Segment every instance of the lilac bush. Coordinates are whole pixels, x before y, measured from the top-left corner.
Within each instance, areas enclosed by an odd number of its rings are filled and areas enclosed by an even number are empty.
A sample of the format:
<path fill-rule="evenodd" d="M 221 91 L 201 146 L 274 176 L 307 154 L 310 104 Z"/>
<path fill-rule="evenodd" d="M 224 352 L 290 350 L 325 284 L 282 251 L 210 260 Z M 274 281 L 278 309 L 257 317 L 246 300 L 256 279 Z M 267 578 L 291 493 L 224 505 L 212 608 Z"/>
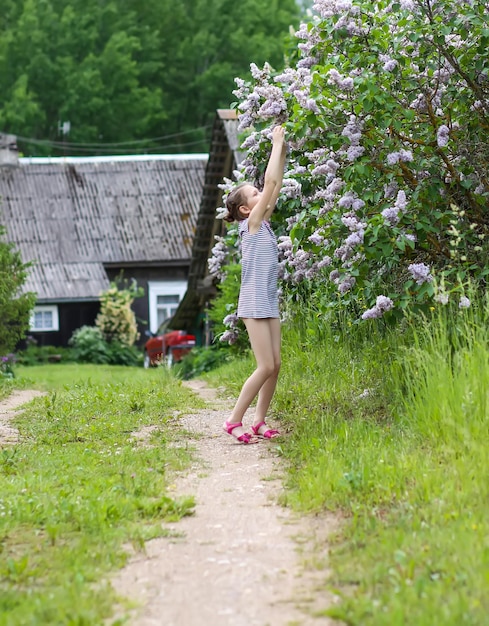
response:
<path fill-rule="evenodd" d="M 282 291 L 290 300 L 306 285 L 320 306 L 348 306 L 358 319 L 400 315 L 405 307 L 424 307 L 445 301 L 446 294 L 457 291 L 461 305 L 466 281 L 486 284 L 489 225 L 489 50 L 488 1 L 412 0 L 369 2 L 353 0 L 316 0 L 310 22 L 302 24 L 296 34 L 297 44 L 291 52 L 289 67 L 277 74 L 269 65 L 251 68 L 251 81 L 237 80 L 239 123 L 247 156 L 235 178 L 260 183 L 270 147 L 270 132 L 275 124 L 285 124 L 290 149 L 279 206 L 274 215 L 274 227 L 280 234 Z M 214 275 L 223 276 L 221 260 L 226 261 L 221 239 L 210 262 Z M 439 283 L 445 285 L 443 294 L 436 292 Z M 232 187 L 231 181 L 225 181 L 224 193 Z M 234 233 L 225 242 L 232 246 Z"/>

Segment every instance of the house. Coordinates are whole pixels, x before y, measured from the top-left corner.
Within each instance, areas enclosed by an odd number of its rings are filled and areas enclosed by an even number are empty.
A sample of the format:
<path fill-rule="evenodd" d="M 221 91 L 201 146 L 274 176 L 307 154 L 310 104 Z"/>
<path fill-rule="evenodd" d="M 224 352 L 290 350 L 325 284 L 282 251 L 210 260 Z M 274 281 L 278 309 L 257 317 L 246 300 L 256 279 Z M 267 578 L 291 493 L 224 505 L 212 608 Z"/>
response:
<path fill-rule="evenodd" d="M 11 148 L 16 139 L 6 135 L 0 147 L 4 165 L 0 162 L 0 223 L 7 229 L 7 239 L 15 244 L 25 262 L 33 263 L 25 290 L 37 292 L 37 303 L 31 320 L 31 333 L 41 345 L 66 346 L 74 330 L 84 325 L 93 325 L 99 309 L 99 295 L 123 272 L 124 279 L 135 279 L 144 290 L 144 297 L 137 299 L 133 306 L 143 340 L 146 328 L 155 332 L 161 321 L 174 313 L 187 288 L 195 232 L 204 186 L 208 156 L 204 154 L 43 158 L 13 158 Z"/>
<path fill-rule="evenodd" d="M 186 329 L 197 335 L 202 343 L 209 343 L 209 332 L 204 315 L 208 302 L 216 292 L 214 282 L 208 273 L 208 260 L 215 242 L 215 236 L 223 234 L 225 227 L 222 220 L 216 220 L 216 209 L 222 205 L 222 192 L 219 187 L 225 177 L 231 179 L 233 172 L 244 158 L 244 153 L 240 151 L 240 143 L 238 135 L 238 118 L 235 110 L 217 110 L 213 127 L 208 161 L 206 166 L 203 190 L 197 220 L 195 235 L 192 247 L 191 260 L 188 277 L 188 289 L 172 320 L 172 327 L 176 329 Z"/>

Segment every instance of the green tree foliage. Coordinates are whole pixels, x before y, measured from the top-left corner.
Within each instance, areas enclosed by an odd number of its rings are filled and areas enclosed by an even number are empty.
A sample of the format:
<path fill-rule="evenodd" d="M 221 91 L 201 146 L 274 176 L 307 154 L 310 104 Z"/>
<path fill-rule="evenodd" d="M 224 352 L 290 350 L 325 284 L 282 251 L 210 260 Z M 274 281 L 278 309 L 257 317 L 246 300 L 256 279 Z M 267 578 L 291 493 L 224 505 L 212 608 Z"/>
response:
<path fill-rule="evenodd" d="M 14 349 L 18 341 L 23 338 L 29 329 L 30 314 L 35 302 L 35 293 L 22 293 L 21 290 L 26 281 L 29 265 L 22 262 L 20 254 L 14 249 L 13 245 L 2 240 L 2 236 L 5 232 L 4 228 L 0 226 L 0 356 Z"/>
<path fill-rule="evenodd" d="M 243 0 L 239 3 L 229 0 L 40 0 L 0 0 L 0 89 L 2 96 L 0 107 L 0 130 L 24 137 L 61 143 L 58 122 L 71 121 L 68 142 L 97 144 L 146 140 L 145 144 L 120 147 L 120 151 L 180 151 L 207 150 L 208 143 L 203 127 L 208 125 L 216 108 L 229 106 L 235 76 L 246 74 L 250 62 L 262 63 L 267 59 L 278 67 L 283 65 L 283 44 L 291 23 L 297 23 L 299 8 L 294 0 Z M 63 151 L 62 145 L 20 142 L 21 150 L 27 154 L 55 154 Z M 70 154 L 96 154 L 95 146 L 69 147 Z M 168 136 L 175 137 L 153 142 L 147 139 Z"/>

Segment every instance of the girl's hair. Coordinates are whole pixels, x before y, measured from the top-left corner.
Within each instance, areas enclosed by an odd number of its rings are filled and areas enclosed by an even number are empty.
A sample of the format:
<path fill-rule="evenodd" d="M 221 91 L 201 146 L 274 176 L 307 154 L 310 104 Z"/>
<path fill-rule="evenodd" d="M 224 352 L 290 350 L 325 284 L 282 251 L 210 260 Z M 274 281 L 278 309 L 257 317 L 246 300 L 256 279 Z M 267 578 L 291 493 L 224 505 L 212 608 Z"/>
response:
<path fill-rule="evenodd" d="M 242 182 L 233 189 L 228 195 L 226 201 L 227 215 L 223 219 L 228 222 L 241 221 L 244 219 L 239 212 L 239 207 L 244 205 L 246 198 L 243 192 L 243 188 L 250 184 L 246 182 Z"/>

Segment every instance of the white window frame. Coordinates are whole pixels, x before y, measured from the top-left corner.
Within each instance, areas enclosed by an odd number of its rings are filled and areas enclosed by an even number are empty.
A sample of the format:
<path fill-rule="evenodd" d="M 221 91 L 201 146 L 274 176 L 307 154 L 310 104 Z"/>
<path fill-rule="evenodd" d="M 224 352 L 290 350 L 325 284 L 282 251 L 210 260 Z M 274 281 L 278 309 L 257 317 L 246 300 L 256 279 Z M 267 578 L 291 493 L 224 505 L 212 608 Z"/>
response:
<path fill-rule="evenodd" d="M 57 305 L 36 305 L 33 310 L 31 315 L 30 322 L 30 332 L 54 332 L 59 331 L 59 314 Z M 52 323 L 51 327 L 35 328 L 35 313 L 45 313 L 49 311 L 52 315 Z"/>
<path fill-rule="evenodd" d="M 148 282 L 149 314 L 149 330 L 153 333 L 157 332 L 158 324 L 158 307 L 157 300 L 158 296 L 167 295 L 177 295 L 180 303 L 183 298 L 187 289 L 187 281 L 183 280 L 170 280 L 168 281 L 152 281 Z"/>

